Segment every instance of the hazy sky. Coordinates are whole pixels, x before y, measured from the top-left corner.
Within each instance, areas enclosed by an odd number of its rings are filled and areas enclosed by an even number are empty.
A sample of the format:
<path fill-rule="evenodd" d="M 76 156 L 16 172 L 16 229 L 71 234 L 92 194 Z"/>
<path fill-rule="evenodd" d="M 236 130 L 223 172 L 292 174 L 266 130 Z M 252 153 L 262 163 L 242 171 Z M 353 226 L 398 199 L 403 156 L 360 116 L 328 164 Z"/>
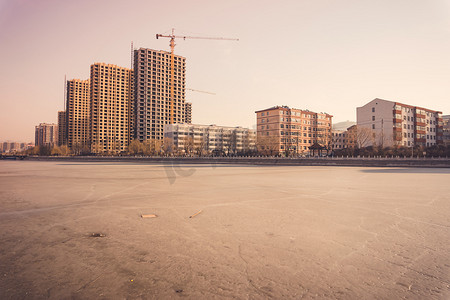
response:
<path fill-rule="evenodd" d="M 64 93 L 64 77 L 88 79 L 90 65 L 95 62 L 104 62 L 130 68 L 130 42 L 136 47 L 169 50 L 169 39 L 155 39 L 157 33 L 169 33 L 172 27 L 180 35 L 240 38 L 240 42 L 207 40 L 178 40 L 175 53 L 187 57 L 187 87 L 216 93 L 216 96 L 187 91 L 187 100 L 193 102 L 193 123 L 254 127 L 255 111 L 277 105 L 285 105 L 334 115 L 333 122 L 356 119 L 356 108 L 377 97 L 438 110 L 450 114 L 450 0 L 297 0 L 293 1 L 237 0 L 218 1 L 86 0 L 0 0 L 0 140 L 34 141 L 34 126 L 42 122 L 57 123 L 57 111 L 63 109 Z"/>

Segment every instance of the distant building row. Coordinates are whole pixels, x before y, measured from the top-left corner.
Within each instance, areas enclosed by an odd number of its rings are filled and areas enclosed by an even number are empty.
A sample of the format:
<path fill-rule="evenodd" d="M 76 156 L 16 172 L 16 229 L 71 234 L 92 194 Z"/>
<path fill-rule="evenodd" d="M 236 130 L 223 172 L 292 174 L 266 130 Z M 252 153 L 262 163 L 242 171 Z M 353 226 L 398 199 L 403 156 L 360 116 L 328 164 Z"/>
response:
<path fill-rule="evenodd" d="M 365 105 L 357 108 L 357 122 L 356 126 L 349 127 L 347 130 L 333 131 L 333 150 L 355 147 L 366 147 L 371 146 L 390 147 L 395 146 L 414 147 L 416 146 L 429 147 L 436 145 L 450 145 L 450 133 L 449 116 L 441 116 L 441 112 L 424 108 L 376 98 Z"/>
<path fill-rule="evenodd" d="M 356 109 L 357 117 L 357 123 L 346 130 L 332 130 L 332 115 L 291 108 L 284 106 L 276 106 L 268 109 L 256 111 L 257 133 L 259 151 L 269 154 L 285 154 L 285 155 L 310 153 L 314 149 L 335 150 L 355 147 L 360 148 L 371 146 L 379 146 L 384 147 L 401 146 L 410 147 L 419 146 L 428 147 L 436 145 L 450 145 L 450 131 L 449 116 L 440 116 L 442 112 L 377 98 L 363 106 Z"/>
<path fill-rule="evenodd" d="M 20 142 L 22 143 L 16 142 L 1 142 L 0 145 L 0 153 L 10 153 L 22 151 L 26 150 L 31 147 L 34 145 L 31 143 L 26 143 Z"/>

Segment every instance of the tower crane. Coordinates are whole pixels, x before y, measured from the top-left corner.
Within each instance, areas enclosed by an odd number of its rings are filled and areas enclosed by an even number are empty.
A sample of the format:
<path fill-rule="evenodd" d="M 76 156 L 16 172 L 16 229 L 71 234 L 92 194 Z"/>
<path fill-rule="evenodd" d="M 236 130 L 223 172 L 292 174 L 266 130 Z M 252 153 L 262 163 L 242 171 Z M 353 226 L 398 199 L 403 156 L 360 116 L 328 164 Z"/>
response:
<path fill-rule="evenodd" d="M 171 79 L 170 102 L 170 121 L 169 125 L 174 123 L 173 117 L 174 93 L 174 49 L 176 44 L 175 43 L 175 38 L 180 38 L 184 40 L 187 39 L 203 39 L 220 40 L 224 40 L 239 41 L 239 39 L 232 38 L 214 37 L 200 37 L 188 36 L 176 35 L 174 34 L 174 30 L 172 27 L 172 32 L 170 35 L 156 34 L 156 39 L 159 39 L 161 37 L 166 38 L 170 38 L 171 58 Z"/>

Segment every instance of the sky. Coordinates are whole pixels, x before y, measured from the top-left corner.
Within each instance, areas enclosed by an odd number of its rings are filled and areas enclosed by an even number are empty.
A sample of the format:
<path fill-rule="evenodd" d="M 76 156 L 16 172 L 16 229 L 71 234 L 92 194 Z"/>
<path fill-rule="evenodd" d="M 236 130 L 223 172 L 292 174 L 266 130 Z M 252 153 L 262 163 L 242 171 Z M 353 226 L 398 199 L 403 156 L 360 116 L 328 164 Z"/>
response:
<path fill-rule="evenodd" d="M 164 1 L 142 0 L 119 1 L 115 0 L 0 0 L 0 141 L 34 141 L 34 125 L 57 122 L 57 111 L 64 109 L 64 78 L 89 79 L 89 66 L 97 61 L 127 67 L 131 66 L 131 46 L 170 51 L 168 38 L 156 39 L 155 34 L 169 34 L 174 27 L 176 35 L 236 38 L 240 41 L 201 40 L 197 39 L 176 40 L 175 54 L 186 57 L 186 84 L 188 88 L 210 92 L 216 95 L 187 91 L 186 100 L 193 103 L 193 123 L 255 128 L 255 111 L 279 105 L 333 114 L 333 123 L 349 120 L 356 121 L 356 108 L 376 98 L 395 101 L 450 113 L 450 0 L 296 0 L 292 1 L 240 0 L 168 0 Z"/>

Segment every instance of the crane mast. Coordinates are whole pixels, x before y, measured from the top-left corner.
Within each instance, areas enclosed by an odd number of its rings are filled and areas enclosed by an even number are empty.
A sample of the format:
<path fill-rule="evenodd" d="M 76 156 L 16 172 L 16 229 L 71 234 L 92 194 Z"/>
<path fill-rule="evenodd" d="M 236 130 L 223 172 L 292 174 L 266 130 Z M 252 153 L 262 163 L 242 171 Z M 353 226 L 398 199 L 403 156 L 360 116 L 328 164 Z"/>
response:
<path fill-rule="evenodd" d="M 170 35 L 156 34 L 156 39 L 159 39 L 161 37 L 166 38 L 170 38 L 171 58 L 171 71 L 170 73 L 171 77 L 170 98 L 169 105 L 170 109 L 169 116 L 169 124 L 174 124 L 173 116 L 174 96 L 174 49 L 176 44 L 175 43 L 175 38 L 190 39 L 201 39 L 222 40 L 226 40 L 239 41 L 239 39 L 230 38 L 216 37 L 204 37 L 182 36 L 176 35 L 174 34 L 174 30 L 172 27 L 172 32 Z"/>

